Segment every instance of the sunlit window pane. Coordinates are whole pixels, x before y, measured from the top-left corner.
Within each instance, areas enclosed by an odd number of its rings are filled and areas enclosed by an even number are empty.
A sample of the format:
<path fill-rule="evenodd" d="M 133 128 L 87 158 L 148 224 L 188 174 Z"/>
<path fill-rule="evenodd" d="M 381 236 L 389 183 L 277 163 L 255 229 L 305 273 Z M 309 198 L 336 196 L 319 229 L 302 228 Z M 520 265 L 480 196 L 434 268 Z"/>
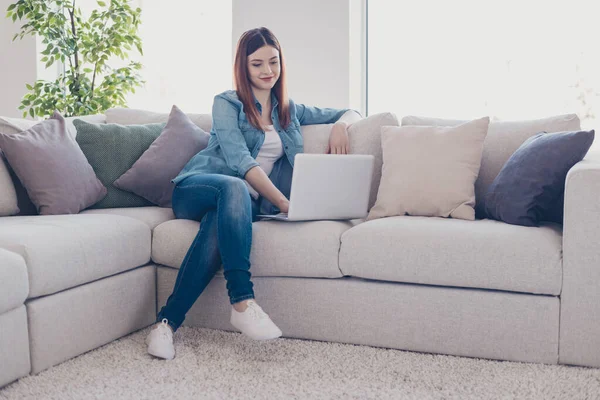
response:
<path fill-rule="evenodd" d="M 468 119 L 486 115 L 503 119 L 529 119 L 574 112 L 580 116 L 584 129 L 596 128 L 600 109 L 600 34 L 595 0 L 581 0 L 553 2 L 538 0 L 466 0 L 438 1 L 432 0 L 404 1 L 368 0 L 368 114 L 392 110 L 400 116 L 410 114 L 439 117 Z"/>
<path fill-rule="evenodd" d="M 156 0 L 138 0 L 134 1 L 142 8 L 142 23 L 139 33 L 143 41 L 144 56 L 140 59 L 144 66 L 142 75 L 147 84 L 128 97 L 128 107 L 164 112 L 168 112 L 174 103 L 187 113 L 211 113 L 214 95 L 232 87 L 232 0 L 199 0 L 195 1 L 181 0 L 160 1 Z"/>

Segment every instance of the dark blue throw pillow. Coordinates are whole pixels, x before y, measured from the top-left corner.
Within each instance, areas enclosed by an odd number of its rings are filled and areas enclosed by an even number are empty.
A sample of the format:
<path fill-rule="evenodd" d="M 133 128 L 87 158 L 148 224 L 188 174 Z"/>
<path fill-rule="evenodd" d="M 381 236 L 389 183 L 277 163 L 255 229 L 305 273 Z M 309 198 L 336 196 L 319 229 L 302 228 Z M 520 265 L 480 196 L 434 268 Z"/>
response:
<path fill-rule="evenodd" d="M 541 221 L 563 222 L 564 193 L 566 176 L 569 170 L 578 162 L 584 158 L 593 142 L 595 131 L 586 131 L 547 133 L 540 133 L 531 137 L 522 144 L 509 159 L 489 188 L 485 196 L 485 213 L 488 218 L 505 222 L 511 224 L 527 226 L 538 226 Z"/>

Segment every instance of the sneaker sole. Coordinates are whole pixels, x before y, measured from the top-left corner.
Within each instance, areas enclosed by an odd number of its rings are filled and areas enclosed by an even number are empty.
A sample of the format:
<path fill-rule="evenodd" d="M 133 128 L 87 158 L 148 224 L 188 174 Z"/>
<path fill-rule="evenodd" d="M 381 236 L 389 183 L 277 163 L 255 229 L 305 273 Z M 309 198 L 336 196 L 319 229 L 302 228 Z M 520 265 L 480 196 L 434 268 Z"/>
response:
<path fill-rule="evenodd" d="M 253 340 L 262 341 L 273 340 L 281 337 L 282 335 L 281 333 L 275 336 L 266 338 L 261 338 L 255 339 Z"/>
<path fill-rule="evenodd" d="M 241 332 L 241 334 L 253 340 L 258 341 L 264 341 L 273 340 L 278 338 L 282 336 L 281 335 L 270 337 L 263 338 L 259 338 L 253 337 L 243 332 Z"/>
<path fill-rule="evenodd" d="M 231 325 L 235 328 L 241 333 L 245 336 L 253 340 L 258 341 L 274 340 L 282 336 L 282 332 L 280 330 L 277 335 L 264 338 L 260 338 L 254 337 L 246 333 L 241 329 L 230 321 Z"/>

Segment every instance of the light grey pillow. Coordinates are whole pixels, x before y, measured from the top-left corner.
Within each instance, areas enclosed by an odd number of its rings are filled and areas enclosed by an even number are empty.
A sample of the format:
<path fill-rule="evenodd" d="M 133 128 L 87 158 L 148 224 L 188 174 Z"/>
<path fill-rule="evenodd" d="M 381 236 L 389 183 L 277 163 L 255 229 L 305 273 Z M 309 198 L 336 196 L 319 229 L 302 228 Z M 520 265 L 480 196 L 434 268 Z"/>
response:
<path fill-rule="evenodd" d="M 9 164 L 0 155 L 0 164 L 6 164 L 10 180 L 5 184 L 2 177 L 0 175 L 0 216 L 13 215 L 37 215 L 36 207 L 32 202 L 22 184 Z M 35 120 L 0 116 L 0 133 L 9 134 L 16 134 L 29 129 L 42 120 Z M 96 114 L 80 117 L 71 117 L 65 118 L 67 129 L 73 138 L 76 136 L 76 129 L 73 123 L 73 119 L 82 119 L 89 122 L 98 123 L 105 123 L 106 117 L 101 114 Z M 15 193 L 17 203 L 16 208 L 16 213 L 11 213 L 15 210 L 12 206 L 12 193 Z M 2 165 L 0 165 L 0 170 L 2 169 Z M 13 187 L 11 191 L 11 184 Z"/>
<path fill-rule="evenodd" d="M 28 129 L 16 134 L 10 134 L 0 133 L 0 147 L 15 173 L 27 191 L 28 195 L 40 214 L 44 215 L 59 214 L 75 214 L 102 199 L 108 191 L 97 178 L 85 156 L 68 130 L 65 119 L 56 111 L 51 118 L 41 122 Z"/>
<path fill-rule="evenodd" d="M 170 181 L 175 178 L 191 158 L 200 151 L 207 147 L 210 135 L 193 123 L 189 117 L 174 105 L 169 116 L 168 122 L 159 136 L 133 165 L 133 166 L 116 180 L 113 185 L 120 189 L 132 192 L 162 207 L 170 207 L 174 184 Z"/>

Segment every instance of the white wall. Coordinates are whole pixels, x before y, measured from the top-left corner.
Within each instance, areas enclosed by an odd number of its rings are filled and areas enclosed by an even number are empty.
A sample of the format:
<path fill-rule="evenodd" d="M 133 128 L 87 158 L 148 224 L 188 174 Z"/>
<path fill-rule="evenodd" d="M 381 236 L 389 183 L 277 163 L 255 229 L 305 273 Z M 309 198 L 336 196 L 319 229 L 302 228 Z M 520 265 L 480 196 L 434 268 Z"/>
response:
<path fill-rule="evenodd" d="M 12 19 L 5 18 L 7 7 L 15 1 L 9 0 L 0 0 L 0 115 L 11 117 L 22 117 L 22 111 L 18 110 L 21 99 L 27 92 L 26 83 L 33 83 L 36 79 L 37 64 L 36 51 L 36 39 L 32 37 L 26 37 L 21 40 L 11 41 L 14 34 L 18 32 L 21 24 L 12 22 Z"/>
<path fill-rule="evenodd" d="M 357 53 L 361 48 L 361 36 L 355 34 L 356 24 L 362 23 L 355 12 L 361 7 L 365 0 L 304 0 L 300 2 L 275 0 L 233 0 L 233 26 L 232 61 L 237 42 L 242 33 L 249 29 L 265 26 L 273 32 L 281 44 L 286 61 L 289 96 L 296 102 L 322 107 L 346 108 L 362 109 L 360 89 L 360 71 L 356 66 Z M 351 38 L 351 23 L 354 33 Z"/>

